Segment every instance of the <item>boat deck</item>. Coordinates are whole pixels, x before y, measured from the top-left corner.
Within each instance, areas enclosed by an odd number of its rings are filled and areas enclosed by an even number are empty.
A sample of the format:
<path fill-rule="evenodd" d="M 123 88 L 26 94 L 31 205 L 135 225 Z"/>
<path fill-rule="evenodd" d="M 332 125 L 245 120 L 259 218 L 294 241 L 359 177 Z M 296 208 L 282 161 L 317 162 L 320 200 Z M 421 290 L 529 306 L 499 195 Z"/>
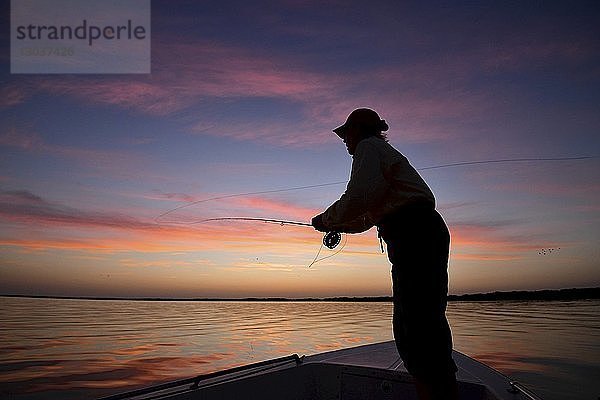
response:
<path fill-rule="evenodd" d="M 305 358 L 305 363 L 313 362 L 370 368 L 381 370 L 395 371 L 404 374 L 408 374 L 400 357 L 393 341 L 379 343 L 323 353 L 311 356 Z M 453 356 L 458 368 L 457 379 L 462 382 L 478 383 L 489 382 L 491 372 L 497 373 L 489 367 L 459 352 L 454 351 Z M 506 383 L 506 377 L 498 373 L 497 379 L 498 383 Z"/>

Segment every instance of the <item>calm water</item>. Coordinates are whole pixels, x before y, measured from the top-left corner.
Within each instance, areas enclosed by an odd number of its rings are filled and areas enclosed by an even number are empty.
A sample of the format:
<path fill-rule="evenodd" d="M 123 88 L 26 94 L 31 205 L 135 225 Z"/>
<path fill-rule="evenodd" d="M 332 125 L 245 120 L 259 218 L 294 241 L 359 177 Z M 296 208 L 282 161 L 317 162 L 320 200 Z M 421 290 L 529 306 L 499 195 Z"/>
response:
<path fill-rule="evenodd" d="M 132 388 L 180 378 L 293 353 L 308 354 L 391 339 L 391 303 L 273 302 L 159 302 L 0 298 L 0 397 L 8 399 L 34 399 L 51 398 L 72 399 L 96 397 Z M 487 363 L 509 376 L 526 384 L 547 400 L 569 399 L 596 400 L 600 394 L 600 300 L 568 302 L 454 302 L 449 304 L 448 315 L 453 331 L 456 349 Z"/>

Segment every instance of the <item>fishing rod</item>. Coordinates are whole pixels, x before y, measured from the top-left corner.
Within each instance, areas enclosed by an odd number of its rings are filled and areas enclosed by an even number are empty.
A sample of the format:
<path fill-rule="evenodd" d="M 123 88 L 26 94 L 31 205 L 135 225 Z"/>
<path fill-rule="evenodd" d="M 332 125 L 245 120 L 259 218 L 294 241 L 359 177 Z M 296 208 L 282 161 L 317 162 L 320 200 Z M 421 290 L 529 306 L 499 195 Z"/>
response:
<path fill-rule="evenodd" d="M 269 223 L 276 223 L 282 225 L 311 226 L 313 226 L 309 223 L 301 222 L 276 219 L 263 218 L 253 217 L 222 217 L 218 218 L 210 218 L 192 222 L 186 224 L 195 224 L 216 221 L 255 221 Z"/>
<path fill-rule="evenodd" d="M 312 224 L 303 222 L 285 220 L 253 217 L 222 217 L 218 218 L 211 218 L 195 221 L 188 224 L 194 224 L 218 221 L 246 221 L 272 223 L 276 223 L 282 225 L 291 225 L 312 227 Z M 338 246 L 341 241 L 341 233 L 335 231 L 331 231 L 324 234 L 322 244 L 330 249 L 333 249 Z M 318 257 L 318 253 L 316 258 Z"/>

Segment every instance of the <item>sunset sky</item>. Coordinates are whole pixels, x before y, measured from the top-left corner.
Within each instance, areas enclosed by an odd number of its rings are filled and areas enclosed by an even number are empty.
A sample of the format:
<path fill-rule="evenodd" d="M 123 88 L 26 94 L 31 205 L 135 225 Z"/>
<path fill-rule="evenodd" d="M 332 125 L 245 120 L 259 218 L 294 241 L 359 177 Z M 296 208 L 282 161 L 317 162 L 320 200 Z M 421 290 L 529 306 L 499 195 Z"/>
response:
<path fill-rule="evenodd" d="M 388 257 L 381 253 L 375 230 L 347 237 L 343 251 L 308 268 L 319 248 L 322 235 L 307 227 L 248 222 L 193 223 L 207 217 L 265 217 L 307 222 L 339 197 L 345 184 L 316 186 L 348 180 L 351 158 L 332 131 L 355 107 L 374 107 L 390 126 L 389 139 L 419 170 L 435 193 L 439 209 L 451 229 L 450 292 L 454 294 L 489 291 L 599 286 L 600 282 L 600 90 L 600 2 L 548 2 L 260 1 L 152 1 L 152 74 L 40 75 L 10 74 L 9 1 L 2 1 L 2 65 L 0 76 L 0 294 L 97 296 L 232 297 L 265 296 L 306 297 L 390 295 L 391 288 Z M 426 167 L 473 161 L 525 158 L 585 157 L 581 160 L 479 164 L 432 169 Z M 307 190 L 274 191 L 315 185 Z M 159 215 L 189 203 L 161 219 Z M 334 253 L 325 248 L 320 257 Z"/>

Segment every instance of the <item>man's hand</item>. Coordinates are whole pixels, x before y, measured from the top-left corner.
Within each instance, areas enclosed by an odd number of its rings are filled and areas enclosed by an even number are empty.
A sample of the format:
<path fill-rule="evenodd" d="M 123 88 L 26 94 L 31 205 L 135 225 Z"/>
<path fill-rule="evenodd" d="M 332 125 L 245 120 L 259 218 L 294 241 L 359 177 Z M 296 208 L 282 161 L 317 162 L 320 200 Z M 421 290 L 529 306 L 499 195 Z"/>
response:
<path fill-rule="evenodd" d="M 323 216 L 324 215 L 320 214 L 312 218 L 311 225 L 318 231 L 323 232 L 327 232 L 330 230 L 324 225 L 323 220 Z"/>

